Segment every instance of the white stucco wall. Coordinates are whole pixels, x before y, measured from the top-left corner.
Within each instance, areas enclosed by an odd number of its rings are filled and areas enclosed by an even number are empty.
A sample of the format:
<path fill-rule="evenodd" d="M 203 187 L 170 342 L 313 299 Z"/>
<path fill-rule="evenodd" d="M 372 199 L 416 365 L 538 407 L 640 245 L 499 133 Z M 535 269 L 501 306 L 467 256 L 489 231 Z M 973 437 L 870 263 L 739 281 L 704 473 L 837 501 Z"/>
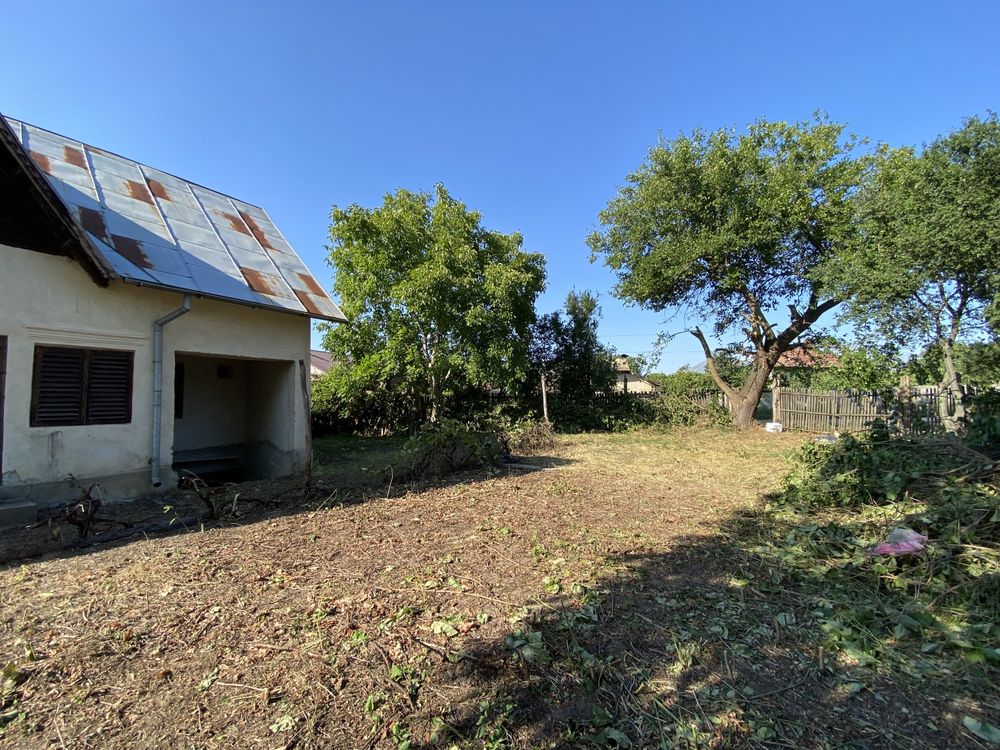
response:
<path fill-rule="evenodd" d="M 1 499 L 18 497 L 19 487 L 62 481 L 70 472 L 82 480 L 122 477 L 122 494 L 136 494 L 149 488 L 153 386 L 152 343 L 153 321 L 180 306 L 183 294 L 113 282 L 106 288 L 98 286 L 73 260 L 0 245 L 0 336 L 8 336 L 7 373 L 4 415 Z M 309 363 L 310 321 L 304 317 L 194 297 L 191 311 L 164 328 L 162 459 L 165 479 L 172 480 L 171 449 L 174 442 L 173 387 L 175 352 L 181 352 L 247 359 L 274 360 Z M 133 404 L 131 424 L 32 428 L 29 424 L 34 349 L 36 344 L 134 350 Z M 307 407 L 296 378 L 285 378 L 281 401 L 282 427 L 289 430 L 282 439 L 295 457 L 295 470 L 305 467 L 308 429 Z M 263 422 L 273 424 L 272 413 Z"/>
<path fill-rule="evenodd" d="M 653 393 L 656 389 L 652 383 L 644 378 L 630 373 L 618 373 L 614 389 L 617 393 L 625 392 L 639 394 Z"/>

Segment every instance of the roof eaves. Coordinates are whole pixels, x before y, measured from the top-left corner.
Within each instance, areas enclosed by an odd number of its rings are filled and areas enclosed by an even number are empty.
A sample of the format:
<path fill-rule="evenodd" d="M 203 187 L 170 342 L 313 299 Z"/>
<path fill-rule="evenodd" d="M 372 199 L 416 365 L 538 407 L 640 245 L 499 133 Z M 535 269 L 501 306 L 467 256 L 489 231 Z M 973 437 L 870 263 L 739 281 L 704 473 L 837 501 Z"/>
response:
<path fill-rule="evenodd" d="M 107 286 L 110 280 L 119 276 L 91 243 L 70 209 L 58 194 L 10 128 L 4 116 L 0 112 L 0 143 L 11 155 L 20 166 L 32 185 L 39 203 L 52 217 L 61 226 L 67 231 L 70 237 L 61 249 L 80 264 L 98 285 Z"/>

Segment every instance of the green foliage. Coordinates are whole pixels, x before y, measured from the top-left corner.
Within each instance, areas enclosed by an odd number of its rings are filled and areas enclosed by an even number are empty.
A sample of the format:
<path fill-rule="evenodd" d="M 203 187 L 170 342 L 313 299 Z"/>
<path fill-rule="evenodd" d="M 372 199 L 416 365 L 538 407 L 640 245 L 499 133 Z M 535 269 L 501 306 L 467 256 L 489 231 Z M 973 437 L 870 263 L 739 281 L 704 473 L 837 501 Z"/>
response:
<path fill-rule="evenodd" d="M 969 399 L 971 418 L 969 424 L 967 439 L 970 445 L 985 452 L 994 457 L 1000 456 L 1000 390 L 995 389 L 985 391 Z"/>
<path fill-rule="evenodd" d="M 807 381 L 802 386 L 823 390 L 890 391 L 898 387 L 903 370 L 897 358 L 887 353 L 874 348 L 852 348 L 845 345 L 831 346 L 831 353 L 835 354 L 838 360 L 837 364 L 828 367 L 810 368 Z M 791 376 L 785 383 L 791 386 L 797 385 Z"/>
<path fill-rule="evenodd" d="M 826 267 L 826 281 L 850 299 L 847 318 L 868 338 L 905 348 L 936 343 L 945 360 L 941 381 L 952 388 L 955 378 L 952 348 L 963 337 L 984 332 L 990 305 L 996 300 L 997 261 L 1000 256 L 1000 121 L 992 114 L 985 119 L 969 118 L 960 129 L 936 140 L 918 154 L 912 149 L 882 150 L 873 182 L 864 190 L 862 223 L 867 242 L 849 248 Z"/>
<path fill-rule="evenodd" d="M 652 423 L 655 418 L 655 411 L 650 401 L 625 394 L 610 393 L 592 396 L 589 400 L 576 401 L 557 395 L 550 403 L 550 413 L 557 431 L 568 433 L 590 432 L 595 431 L 621 432 Z"/>
<path fill-rule="evenodd" d="M 550 655 L 546 646 L 541 632 L 529 630 L 516 632 L 505 639 L 505 646 L 520 659 L 528 663 L 545 664 L 550 660 Z"/>
<path fill-rule="evenodd" d="M 783 502 L 808 502 L 816 505 L 859 507 L 863 505 L 882 505 L 900 500 L 905 492 L 918 488 L 924 489 L 927 482 L 943 478 L 967 465 L 971 458 L 952 440 L 896 438 L 883 426 L 861 436 L 847 435 L 830 445 L 809 443 L 798 453 L 796 470 L 789 476 Z"/>
<path fill-rule="evenodd" d="M 348 403 L 372 410 L 385 398 L 395 409 L 402 400 L 421 420 L 441 418 L 463 392 L 477 387 L 511 388 L 526 375 L 529 327 L 535 318 L 534 301 L 544 285 L 544 259 L 540 254 L 523 252 L 520 234 L 504 234 L 482 228 L 479 213 L 469 210 L 439 185 L 433 195 L 402 190 L 386 196 L 382 206 L 371 210 L 355 205 L 332 209 L 330 259 L 336 270 L 334 290 L 350 323 L 326 328 L 325 347 L 346 371 L 334 387 L 340 414 L 349 413 Z"/>
<path fill-rule="evenodd" d="M 325 374 L 311 382 L 312 423 L 315 434 L 350 433 L 383 435 L 394 433 L 412 422 L 418 417 L 413 401 L 405 394 L 391 388 L 383 388 L 365 367 L 335 365 Z"/>
<path fill-rule="evenodd" d="M 823 284 L 819 271 L 833 256 L 858 242 L 856 197 L 870 160 L 855 156 L 856 140 L 843 138 L 843 127 L 819 116 L 810 123 L 754 122 L 743 135 L 727 130 L 681 136 L 652 148 L 644 165 L 627 177 L 628 183 L 600 215 L 601 228 L 589 237 L 590 248 L 619 275 L 615 295 L 653 310 L 684 307 L 697 319 L 713 319 L 716 336 L 732 331 L 745 336 L 755 356 L 740 393 L 729 393 L 734 402 L 750 402 L 741 409 L 741 427 L 747 426 L 769 372 L 778 357 L 825 312 L 840 302 Z M 792 302 L 790 325 L 782 332 L 767 318 Z M 700 329 L 692 332 L 707 350 L 709 346 Z M 715 381 L 724 390 L 733 387 L 718 376 Z"/>
<path fill-rule="evenodd" d="M 773 581 L 814 603 L 824 645 L 862 667 L 893 671 L 922 681 L 933 675 L 948 675 L 950 680 L 988 680 L 989 670 L 1000 664 L 1000 585 L 1000 503 L 993 461 L 953 440 L 927 439 L 920 441 L 893 439 L 884 434 L 864 439 L 843 439 L 833 446 L 814 446 L 804 450 L 784 492 L 769 506 L 756 554 L 770 572 Z M 867 550 L 885 538 L 890 528 L 907 527 L 929 538 L 923 552 L 899 557 L 871 555 Z"/>
<path fill-rule="evenodd" d="M 681 369 L 669 375 L 660 375 L 655 380 L 659 388 L 657 396 L 651 403 L 655 411 L 654 421 L 661 426 L 691 426 L 696 424 L 718 426 L 729 424 L 729 415 L 719 401 L 720 391 L 709 375 L 685 369 Z"/>
<path fill-rule="evenodd" d="M 615 378 L 612 353 L 600 343 L 597 334 L 600 312 L 597 296 L 588 291 L 579 292 L 571 291 L 566 297 L 565 310 L 542 315 L 532 327 L 529 356 L 533 372 L 532 384 L 539 382 L 542 374 L 546 375 L 548 391 L 559 394 L 562 398 L 582 402 L 590 402 L 596 394 L 610 392 Z"/>
<path fill-rule="evenodd" d="M 962 382 L 968 385 L 984 388 L 1000 385 L 1000 342 L 979 342 L 965 343 L 959 342 L 953 346 L 953 356 L 955 367 L 962 375 Z M 944 355 L 940 345 L 931 343 L 921 354 L 912 358 L 907 364 L 907 368 L 916 383 L 938 383 L 943 379 L 945 371 Z"/>
<path fill-rule="evenodd" d="M 560 431 L 572 432 L 608 429 L 618 429 L 623 420 L 627 420 L 631 405 L 615 399 L 612 388 L 615 379 L 612 352 L 599 342 L 597 334 L 600 312 L 597 296 L 588 291 L 573 292 L 566 297 L 565 309 L 541 316 L 532 328 L 532 339 L 529 354 L 532 374 L 524 398 L 541 405 L 540 380 L 544 373 L 549 400 L 550 419 Z"/>
<path fill-rule="evenodd" d="M 488 469 L 498 466 L 502 452 L 502 442 L 497 434 L 472 431 L 456 420 L 446 418 L 435 424 L 425 424 L 401 449 L 397 465 L 393 470 L 396 475 L 408 480 L 436 479 L 455 472 L 477 469 Z"/>

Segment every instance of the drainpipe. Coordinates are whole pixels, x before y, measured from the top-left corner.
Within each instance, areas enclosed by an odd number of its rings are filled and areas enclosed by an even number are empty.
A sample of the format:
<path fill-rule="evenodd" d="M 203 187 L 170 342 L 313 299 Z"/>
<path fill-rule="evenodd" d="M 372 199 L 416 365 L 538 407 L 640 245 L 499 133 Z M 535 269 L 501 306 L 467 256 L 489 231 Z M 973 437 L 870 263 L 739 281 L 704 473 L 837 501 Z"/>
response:
<path fill-rule="evenodd" d="M 162 485 L 160 465 L 161 461 L 162 386 L 163 370 L 163 327 L 191 310 L 191 298 L 190 294 L 184 294 L 181 307 L 154 321 L 153 346 L 153 400 L 151 466 L 151 483 L 154 488 Z"/>

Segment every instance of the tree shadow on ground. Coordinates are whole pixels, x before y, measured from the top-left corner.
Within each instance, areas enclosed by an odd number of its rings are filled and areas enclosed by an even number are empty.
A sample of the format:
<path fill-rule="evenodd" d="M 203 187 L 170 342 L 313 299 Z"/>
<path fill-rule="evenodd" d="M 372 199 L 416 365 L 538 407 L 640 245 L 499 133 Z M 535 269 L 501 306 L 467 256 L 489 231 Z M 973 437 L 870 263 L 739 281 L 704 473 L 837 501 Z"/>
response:
<path fill-rule="evenodd" d="M 773 537 L 786 531 L 769 527 L 762 514 L 732 516 L 715 535 L 682 538 L 669 552 L 624 554 L 610 559 L 611 572 L 589 586 L 553 595 L 527 610 L 502 638 L 465 644 L 447 679 L 469 689 L 468 698 L 438 718 L 437 729 L 412 747 L 807 748 L 981 748 L 985 746 L 961 726 L 963 715 L 998 724 L 994 669 L 952 658 L 912 665 L 846 648 L 829 629 L 851 602 L 825 599 L 826 577 L 792 573 L 771 550 L 761 553 L 748 543 L 763 531 Z M 866 635 L 887 646 L 900 638 L 887 628 Z M 919 635 L 909 649 L 920 655 Z"/>

